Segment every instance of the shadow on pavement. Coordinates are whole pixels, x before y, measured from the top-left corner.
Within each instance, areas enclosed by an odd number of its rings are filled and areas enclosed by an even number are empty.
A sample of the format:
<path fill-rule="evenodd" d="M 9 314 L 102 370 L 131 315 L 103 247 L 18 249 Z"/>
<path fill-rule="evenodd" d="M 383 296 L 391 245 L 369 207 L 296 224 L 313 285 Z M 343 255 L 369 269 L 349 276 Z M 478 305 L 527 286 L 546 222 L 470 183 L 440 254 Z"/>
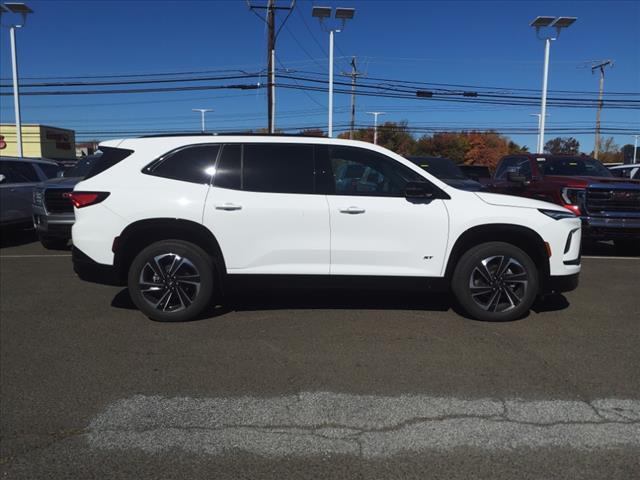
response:
<path fill-rule="evenodd" d="M 640 257 L 640 247 L 636 248 L 635 251 L 618 247 L 613 242 L 607 241 L 595 241 L 583 240 L 582 251 L 582 256 L 611 256 L 609 257 L 625 256 Z"/>
<path fill-rule="evenodd" d="M 223 306 L 215 306 L 193 321 L 220 316 L 235 311 L 286 310 L 301 309 L 388 310 L 403 310 L 444 312 L 451 310 L 462 317 L 472 320 L 465 312 L 461 311 L 450 293 L 428 293 L 415 291 L 345 290 L 325 289 L 311 291 L 296 289 L 289 290 L 275 289 L 256 290 L 252 289 L 227 295 Z M 563 295 L 550 295 L 538 298 L 532 307 L 532 311 L 539 313 L 565 310 L 570 304 Z M 125 287 L 112 299 L 111 307 L 123 309 L 137 309 Z M 513 321 L 522 320 L 529 315 L 525 315 Z"/>
<path fill-rule="evenodd" d="M 38 241 L 37 235 L 32 226 L 8 226 L 0 228 L 0 248 L 13 247 L 32 243 Z"/>

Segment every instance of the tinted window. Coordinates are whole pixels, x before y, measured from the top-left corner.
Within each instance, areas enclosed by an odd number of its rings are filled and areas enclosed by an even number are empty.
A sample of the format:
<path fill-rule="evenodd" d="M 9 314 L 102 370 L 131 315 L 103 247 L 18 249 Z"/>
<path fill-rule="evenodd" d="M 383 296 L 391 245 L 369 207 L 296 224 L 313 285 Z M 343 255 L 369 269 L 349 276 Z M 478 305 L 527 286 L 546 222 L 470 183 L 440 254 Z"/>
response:
<path fill-rule="evenodd" d="M 447 158 L 409 157 L 408 159 L 436 177 L 442 179 L 459 179 L 463 180 L 467 178 L 453 161 Z"/>
<path fill-rule="evenodd" d="M 509 172 L 517 173 L 523 175 L 528 179 L 531 179 L 532 175 L 530 162 L 527 157 L 510 157 L 503 159 L 496 173 L 496 179 L 502 179 L 506 180 Z"/>
<path fill-rule="evenodd" d="M 25 183 L 40 182 L 39 178 L 31 163 L 24 161 L 2 161 L 0 164 L 0 173 L 4 175 L 5 179 L 3 183 Z"/>
<path fill-rule="evenodd" d="M 64 173 L 63 177 L 77 177 L 84 178 L 89 172 L 95 163 L 97 162 L 101 155 L 100 153 L 96 153 L 96 154 L 79 159 L 74 166 L 68 169 Z"/>
<path fill-rule="evenodd" d="M 314 146 L 293 144 L 246 144 L 244 148 L 242 163 L 243 178 L 242 182 L 244 190 L 262 192 L 285 193 L 314 193 Z"/>
<path fill-rule="evenodd" d="M 553 157 L 543 160 L 539 160 L 538 163 L 544 175 L 577 176 L 575 175 L 604 177 L 612 177 L 612 173 L 597 160 L 591 158 L 573 157 Z"/>
<path fill-rule="evenodd" d="M 55 178 L 57 175 L 60 170 L 61 172 L 61 168 L 56 165 L 44 164 L 38 164 L 39 167 L 47 178 Z"/>
<path fill-rule="evenodd" d="M 200 145 L 185 148 L 177 151 L 164 158 L 150 167 L 148 173 L 158 176 L 187 182 L 209 184 L 219 149 L 219 145 Z"/>
<path fill-rule="evenodd" d="M 241 166 L 242 144 L 229 144 L 224 146 L 215 171 L 214 184 L 217 187 L 231 189 L 241 189 Z"/>
<path fill-rule="evenodd" d="M 377 153 L 364 149 L 349 147 L 332 147 L 330 151 L 330 162 L 333 179 L 333 193 L 340 195 L 395 196 L 403 196 L 406 184 L 411 181 L 423 182 L 427 181 L 422 176 L 397 162 Z"/>
<path fill-rule="evenodd" d="M 85 178 L 90 178 L 95 176 L 110 168 L 126 158 L 134 152 L 131 150 L 108 147 L 100 147 L 101 154 L 99 160 L 99 161 L 94 162 Z"/>

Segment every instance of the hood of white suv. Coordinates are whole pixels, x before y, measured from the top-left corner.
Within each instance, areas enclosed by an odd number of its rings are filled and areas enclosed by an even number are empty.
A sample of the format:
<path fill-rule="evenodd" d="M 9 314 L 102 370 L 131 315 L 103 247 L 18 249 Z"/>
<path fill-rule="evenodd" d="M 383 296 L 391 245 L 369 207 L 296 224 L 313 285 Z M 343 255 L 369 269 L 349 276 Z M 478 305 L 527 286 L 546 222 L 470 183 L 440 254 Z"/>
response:
<path fill-rule="evenodd" d="M 472 192 L 484 202 L 492 205 L 539 209 L 563 210 L 563 208 L 559 205 L 543 201 L 522 197 L 501 194 L 480 192 Z"/>

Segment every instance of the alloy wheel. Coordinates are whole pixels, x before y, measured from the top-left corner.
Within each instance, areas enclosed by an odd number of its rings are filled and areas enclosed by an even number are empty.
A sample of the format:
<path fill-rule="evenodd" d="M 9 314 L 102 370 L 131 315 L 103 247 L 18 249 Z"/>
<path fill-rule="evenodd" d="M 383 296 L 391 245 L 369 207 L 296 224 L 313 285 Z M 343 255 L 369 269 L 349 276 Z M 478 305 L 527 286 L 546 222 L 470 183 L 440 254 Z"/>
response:
<path fill-rule="evenodd" d="M 193 263 L 187 258 L 174 253 L 167 253 L 155 256 L 151 260 L 147 261 L 141 271 L 139 279 L 139 288 L 143 298 L 154 308 L 164 312 L 176 312 L 188 308 L 195 300 L 201 288 L 201 280 L 200 273 Z"/>
<path fill-rule="evenodd" d="M 476 304 L 484 310 L 499 313 L 508 311 L 520 305 L 525 297 L 528 286 L 528 275 L 524 266 L 512 257 L 504 255 L 498 255 L 486 258 L 480 261 L 472 271 L 469 280 L 469 286 L 471 297 Z"/>

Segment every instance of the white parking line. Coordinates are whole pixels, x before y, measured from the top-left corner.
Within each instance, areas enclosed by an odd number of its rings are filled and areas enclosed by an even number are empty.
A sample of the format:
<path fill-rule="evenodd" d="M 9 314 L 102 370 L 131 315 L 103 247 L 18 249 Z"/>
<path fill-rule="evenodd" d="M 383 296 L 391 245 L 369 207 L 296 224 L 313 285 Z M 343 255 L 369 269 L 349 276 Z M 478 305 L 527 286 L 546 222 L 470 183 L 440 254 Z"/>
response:
<path fill-rule="evenodd" d="M 266 397 L 167 398 L 139 395 L 113 403 L 93 420 L 84 436 L 92 447 L 103 449 L 139 449 L 153 454 L 178 449 L 199 454 L 222 455 L 243 451 L 270 457 L 331 455 L 352 455 L 364 458 L 388 457 L 399 454 L 450 450 L 463 447 L 502 451 L 515 449 L 562 448 L 585 450 L 640 446 L 640 400 L 600 399 L 591 401 L 500 399 L 483 398 L 474 400 L 420 395 L 385 396 L 355 395 L 326 392 L 304 392 L 297 395 Z"/>
<path fill-rule="evenodd" d="M 584 255 L 580 258 L 586 259 L 584 258 L 595 259 L 606 259 L 625 260 L 640 260 L 640 257 L 633 257 L 613 256 L 596 256 Z"/>
<path fill-rule="evenodd" d="M 7 258 L 43 258 L 52 257 L 67 258 L 73 256 L 70 254 L 27 254 L 25 255 L 0 255 L 0 259 Z"/>

